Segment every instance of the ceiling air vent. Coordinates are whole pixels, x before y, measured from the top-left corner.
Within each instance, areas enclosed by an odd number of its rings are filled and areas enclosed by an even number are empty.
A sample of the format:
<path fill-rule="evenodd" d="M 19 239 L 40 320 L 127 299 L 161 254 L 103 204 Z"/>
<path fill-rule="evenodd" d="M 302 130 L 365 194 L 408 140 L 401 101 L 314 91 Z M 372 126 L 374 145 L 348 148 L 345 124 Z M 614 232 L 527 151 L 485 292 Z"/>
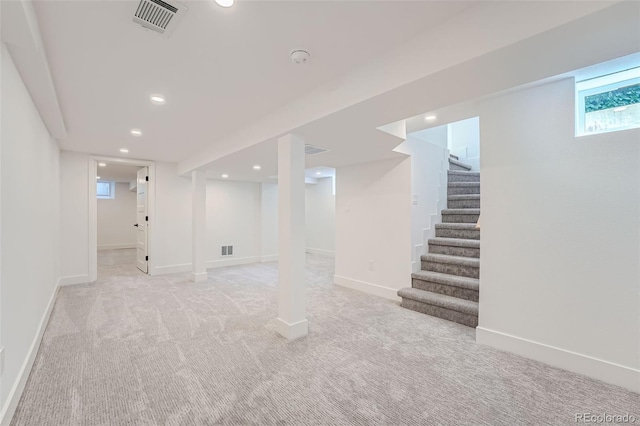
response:
<path fill-rule="evenodd" d="M 170 3 L 160 0 L 141 0 L 138 5 L 133 18 L 133 21 L 141 25 L 143 28 L 157 32 L 167 37 L 171 34 L 184 13 L 187 9 L 185 6 L 175 2 Z"/>
<path fill-rule="evenodd" d="M 305 154 L 309 155 L 313 155 L 328 151 L 327 149 L 322 148 L 315 146 L 307 144 L 305 146 Z"/>

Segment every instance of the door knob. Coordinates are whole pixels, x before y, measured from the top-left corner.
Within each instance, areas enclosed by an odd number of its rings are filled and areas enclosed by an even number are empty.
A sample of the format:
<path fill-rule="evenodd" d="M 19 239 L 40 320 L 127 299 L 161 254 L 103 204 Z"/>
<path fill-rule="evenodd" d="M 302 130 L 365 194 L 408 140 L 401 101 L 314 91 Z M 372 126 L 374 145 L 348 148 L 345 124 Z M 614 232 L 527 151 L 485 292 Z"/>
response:
<path fill-rule="evenodd" d="M 138 223 L 137 223 L 132 226 L 138 227 L 139 226 Z"/>

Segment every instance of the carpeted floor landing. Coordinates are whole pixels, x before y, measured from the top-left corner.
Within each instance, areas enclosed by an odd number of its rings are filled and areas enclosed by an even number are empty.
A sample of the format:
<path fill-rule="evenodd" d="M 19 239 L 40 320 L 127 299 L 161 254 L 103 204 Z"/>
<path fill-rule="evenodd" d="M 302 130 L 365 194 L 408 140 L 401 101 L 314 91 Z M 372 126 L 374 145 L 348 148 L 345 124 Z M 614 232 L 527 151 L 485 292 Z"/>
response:
<path fill-rule="evenodd" d="M 309 336 L 291 343 L 279 337 L 274 329 L 277 310 L 277 263 L 240 266 L 210 270 L 208 283 L 191 283 L 187 274 L 151 277 L 136 272 L 134 250 L 100 251 L 99 280 L 96 284 L 62 287 L 27 385 L 13 421 L 12 426 L 79 425 L 541 425 L 575 425 L 575 413 L 635 414 L 640 422 L 640 402 L 638 394 L 474 343 L 474 329 L 401 308 L 394 302 L 332 285 L 333 260 L 309 255 L 307 260 Z"/>

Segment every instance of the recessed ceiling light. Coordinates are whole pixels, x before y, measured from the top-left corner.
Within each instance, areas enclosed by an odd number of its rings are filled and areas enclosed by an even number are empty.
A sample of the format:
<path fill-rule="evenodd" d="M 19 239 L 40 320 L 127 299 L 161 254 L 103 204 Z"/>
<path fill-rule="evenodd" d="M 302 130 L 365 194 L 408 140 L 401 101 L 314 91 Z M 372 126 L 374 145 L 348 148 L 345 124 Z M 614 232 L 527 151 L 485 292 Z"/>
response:
<path fill-rule="evenodd" d="M 152 102 L 156 104 L 160 104 L 160 105 L 165 103 L 165 98 L 161 95 L 152 95 L 150 99 L 151 99 Z"/>
<path fill-rule="evenodd" d="M 323 173 L 319 172 L 314 173 L 317 175 L 321 175 Z"/>
<path fill-rule="evenodd" d="M 429 115 L 425 117 L 425 120 L 430 121 L 435 120 L 437 117 L 434 115 Z"/>
<path fill-rule="evenodd" d="M 129 132 L 133 135 L 136 136 L 141 136 L 142 134 L 141 130 L 139 129 L 133 129 Z"/>
<path fill-rule="evenodd" d="M 120 151 L 122 153 L 128 153 L 129 151 L 129 150 L 125 148 L 121 148 Z"/>
<path fill-rule="evenodd" d="M 101 167 L 106 167 L 106 163 L 100 162 L 102 163 L 98 163 L 98 166 Z"/>
<path fill-rule="evenodd" d="M 220 6 L 227 8 L 233 6 L 234 2 L 234 0 L 215 0 L 216 3 Z"/>
<path fill-rule="evenodd" d="M 259 165 L 254 165 L 253 168 L 255 170 L 261 170 L 261 166 Z"/>
<path fill-rule="evenodd" d="M 227 174 L 223 174 L 220 176 L 224 179 L 226 179 L 230 176 Z"/>

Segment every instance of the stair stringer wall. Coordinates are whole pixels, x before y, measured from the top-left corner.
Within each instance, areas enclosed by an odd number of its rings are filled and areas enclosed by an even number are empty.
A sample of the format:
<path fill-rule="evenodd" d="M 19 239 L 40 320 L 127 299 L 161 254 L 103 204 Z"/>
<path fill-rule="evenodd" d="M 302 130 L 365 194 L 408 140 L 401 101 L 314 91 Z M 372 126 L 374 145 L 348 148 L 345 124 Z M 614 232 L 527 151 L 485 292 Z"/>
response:
<path fill-rule="evenodd" d="M 441 221 L 441 210 L 446 208 L 447 198 L 447 178 L 449 151 L 445 146 L 408 135 L 407 139 L 394 150 L 411 156 L 411 187 L 413 198 L 411 232 L 412 239 L 411 270 L 415 272 L 421 269 L 421 256 L 427 252 L 428 244 L 428 239 L 435 236 L 435 225 Z"/>
<path fill-rule="evenodd" d="M 449 169 L 449 162 L 448 162 L 450 151 L 444 148 L 439 167 L 440 172 L 438 182 L 437 197 L 434 201 L 434 206 L 432 211 L 429 215 L 428 226 L 422 229 L 422 241 L 414 246 L 414 252 L 412 258 L 412 273 L 421 270 L 421 256 L 428 253 L 428 240 L 435 237 L 435 225 L 442 222 L 442 218 L 441 211 L 447 208 L 447 186 L 448 178 L 447 173 Z"/>

